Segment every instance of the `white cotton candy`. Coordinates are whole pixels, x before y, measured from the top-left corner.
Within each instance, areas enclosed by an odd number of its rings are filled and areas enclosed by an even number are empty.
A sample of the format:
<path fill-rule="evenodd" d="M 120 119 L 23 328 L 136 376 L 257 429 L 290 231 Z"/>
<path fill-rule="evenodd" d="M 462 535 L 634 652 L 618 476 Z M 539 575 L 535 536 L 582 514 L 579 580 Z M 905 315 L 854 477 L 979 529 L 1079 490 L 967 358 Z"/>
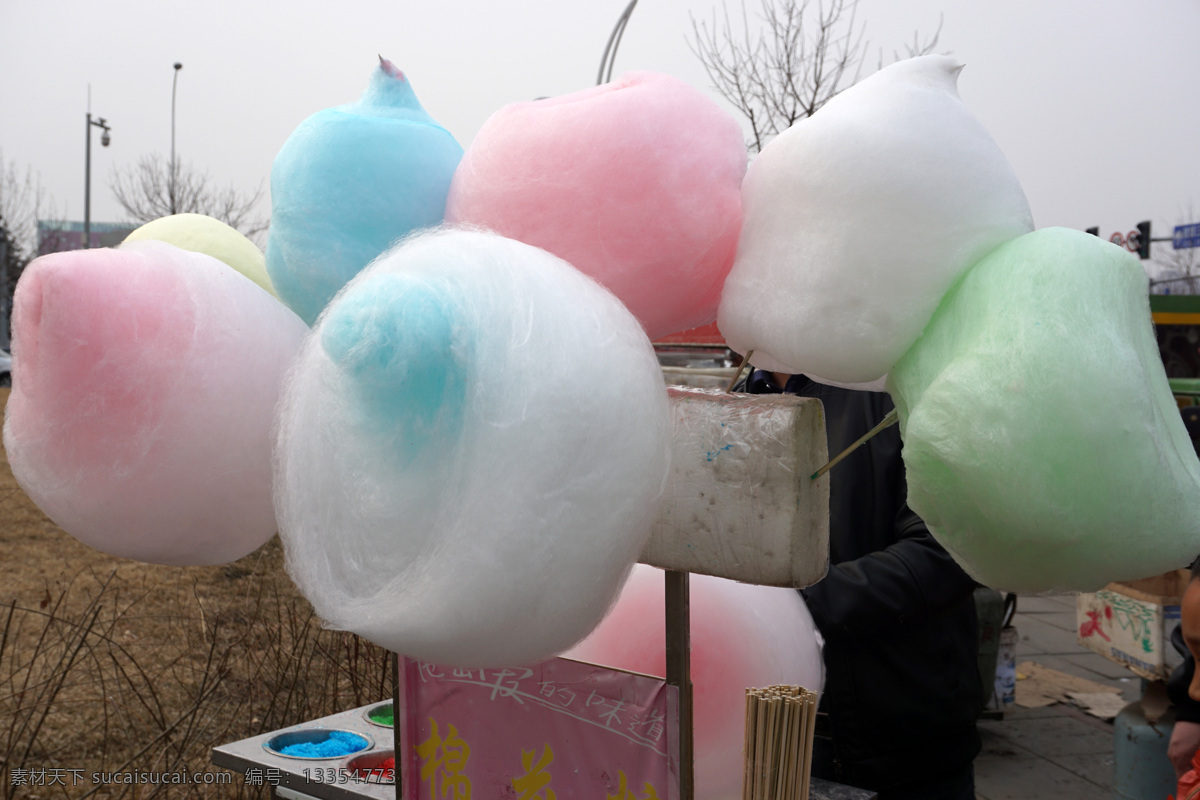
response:
<path fill-rule="evenodd" d="M 668 466 L 669 408 L 658 362 L 640 325 L 615 297 L 560 259 L 531 246 L 479 231 L 445 230 L 414 237 L 381 257 L 334 299 L 303 348 L 280 410 L 276 455 L 276 506 L 290 574 L 326 622 L 411 657 L 464 666 L 496 666 L 535 662 L 562 651 L 586 635 L 602 618 L 648 536 Z"/>
<path fill-rule="evenodd" d="M 949 56 L 926 56 L 895 63 L 837 96 L 810 118 L 798 122 L 767 145 L 751 165 L 743 185 L 744 222 L 735 262 L 723 290 L 717 323 L 732 348 L 741 352 L 754 349 L 754 365 L 771 370 L 807 374 L 830 382 L 861 383 L 880 379 L 916 340 L 945 292 L 960 274 L 995 247 L 1032 229 L 1031 213 L 1016 175 L 991 137 L 957 96 L 956 81 L 961 65 Z"/>
<path fill-rule="evenodd" d="M 690 576 L 691 675 L 694 692 L 695 783 L 697 800 L 736 800 L 741 797 L 746 688 L 796 684 L 819 693 L 823 688 L 824 676 L 820 636 L 801 596 L 793 589 L 751 585 L 704 575 Z M 664 572 L 645 565 L 636 566 L 611 613 L 589 637 L 564 655 L 570 658 L 653 675 L 665 676 Z"/>

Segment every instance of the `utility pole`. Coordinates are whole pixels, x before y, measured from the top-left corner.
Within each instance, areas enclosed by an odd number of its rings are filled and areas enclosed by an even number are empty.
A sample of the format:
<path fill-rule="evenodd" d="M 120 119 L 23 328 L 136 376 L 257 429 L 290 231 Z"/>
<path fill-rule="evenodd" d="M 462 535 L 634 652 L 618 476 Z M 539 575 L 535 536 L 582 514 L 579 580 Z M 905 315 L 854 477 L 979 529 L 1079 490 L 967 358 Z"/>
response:
<path fill-rule="evenodd" d="M 170 168 L 171 172 L 169 184 L 169 197 L 170 215 L 177 214 L 176 183 L 176 177 L 177 171 L 176 166 L 175 145 L 176 95 L 178 75 L 183 65 L 179 62 L 175 62 L 172 94 L 171 117 L 171 149 Z"/>
<path fill-rule="evenodd" d="M 90 149 L 92 126 L 102 128 L 101 143 L 104 147 L 109 146 L 111 140 L 109 127 L 103 117 L 93 120 L 89 110 L 86 115 L 85 175 L 84 231 L 83 236 L 83 249 L 90 248 Z"/>

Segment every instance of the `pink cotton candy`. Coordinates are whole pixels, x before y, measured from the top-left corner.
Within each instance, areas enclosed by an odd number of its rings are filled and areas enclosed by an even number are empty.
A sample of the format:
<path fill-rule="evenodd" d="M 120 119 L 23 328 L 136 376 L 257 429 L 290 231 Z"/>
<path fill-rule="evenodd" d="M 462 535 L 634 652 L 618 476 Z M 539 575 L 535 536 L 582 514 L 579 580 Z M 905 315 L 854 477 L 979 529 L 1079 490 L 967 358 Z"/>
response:
<path fill-rule="evenodd" d="M 697 800 L 732 800 L 741 796 L 746 688 L 776 685 L 799 685 L 820 693 L 823 687 L 823 666 L 820 641 L 809 611 L 796 590 L 739 583 L 694 573 L 690 578 L 691 673 L 694 695 L 695 782 Z M 665 675 L 664 575 L 661 570 L 640 564 L 635 567 L 614 608 L 588 638 L 563 655 L 569 658 L 657 676 Z"/>
<path fill-rule="evenodd" d="M 478 133 L 455 173 L 447 202 L 446 221 L 478 225 L 554 253 L 607 287 L 623 301 L 653 339 L 714 321 L 722 283 L 732 264 L 742 220 L 740 186 L 748 159 L 738 122 L 698 90 L 672 76 L 633 71 L 611 83 L 556 98 L 512 104 L 495 113 Z"/>
<path fill-rule="evenodd" d="M 299 318 L 259 286 L 214 258 L 153 240 L 115 248 L 66 252 L 39 257 L 26 268 L 15 292 L 13 323 L 13 387 L 6 410 L 4 444 L 17 481 L 41 509 L 70 534 L 86 544 L 111 554 L 157 563 L 184 565 L 215 564 L 235 560 L 261 546 L 276 530 L 271 494 L 270 426 L 283 375 L 307 330 Z"/>

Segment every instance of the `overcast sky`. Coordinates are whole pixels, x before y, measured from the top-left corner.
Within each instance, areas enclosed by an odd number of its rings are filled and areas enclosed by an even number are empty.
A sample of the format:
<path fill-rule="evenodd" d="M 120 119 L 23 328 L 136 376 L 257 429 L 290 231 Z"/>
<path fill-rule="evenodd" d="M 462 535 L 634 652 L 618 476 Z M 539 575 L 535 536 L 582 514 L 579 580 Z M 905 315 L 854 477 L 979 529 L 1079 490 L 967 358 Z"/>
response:
<path fill-rule="evenodd" d="M 272 158 L 295 126 L 311 112 L 357 99 L 382 53 L 406 72 L 426 109 L 466 146 L 489 115 L 506 103 L 574 91 L 594 84 L 605 41 L 628 0 L 551 0 L 403 2 L 399 0 L 202 0 L 115 0 L 95 1 L 0 0 L 0 146 L 5 160 L 34 168 L 48 192 L 70 219 L 83 219 L 85 120 L 91 86 L 91 111 L 112 126 L 112 146 L 92 148 L 92 220 L 117 222 L 122 217 L 107 185 L 113 166 L 131 164 L 146 153 L 170 153 L 173 62 L 182 62 L 177 94 L 176 147 L 179 157 L 224 184 L 267 189 Z M 1188 218 L 1192 202 L 1200 200 L 1200 113 L 1194 82 L 1200 74 L 1200 0 L 1008 0 L 1004 4 L 957 0 L 861 0 L 858 15 L 874 48 L 889 58 L 917 33 L 930 34 L 943 22 L 938 51 L 951 53 L 967 64 L 959 79 L 959 93 L 1005 151 L 1025 187 L 1038 226 L 1099 227 L 1104 237 L 1150 218 L 1159 237 Z M 708 19 L 720 5 L 710 0 L 640 0 L 627 27 L 613 74 L 638 68 L 667 72 L 711 92 L 707 77 L 688 45 L 692 16 Z"/>

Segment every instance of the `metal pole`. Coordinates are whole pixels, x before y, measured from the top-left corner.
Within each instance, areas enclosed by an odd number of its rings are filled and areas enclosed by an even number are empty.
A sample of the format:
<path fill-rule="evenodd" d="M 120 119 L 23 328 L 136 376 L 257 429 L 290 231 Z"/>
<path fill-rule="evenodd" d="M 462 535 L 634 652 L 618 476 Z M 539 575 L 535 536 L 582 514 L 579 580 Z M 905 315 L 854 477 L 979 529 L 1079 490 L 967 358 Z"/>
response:
<path fill-rule="evenodd" d="M 178 75 L 183 65 L 179 62 L 175 62 L 172 95 L 171 118 L 171 149 L 170 168 L 171 172 L 169 186 L 169 199 L 170 213 L 173 215 L 177 213 L 176 200 L 176 172 L 175 149 L 175 124 L 176 92 Z"/>
<path fill-rule="evenodd" d="M 638 0 L 631 0 L 621 15 L 610 36 L 605 48 L 597 78 L 597 86 L 611 79 L 612 71 L 621 37 L 636 4 Z"/>
<path fill-rule="evenodd" d="M 90 112 L 90 100 L 89 103 L 89 110 L 86 115 L 85 160 L 85 197 L 84 222 L 83 249 L 90 249 L 90 153 L 91 131 L 93 126 L 101 128 L 103 132 L 101 138 L 101 144 L 108 147 L 109 141 L 108 133 L 110 129 L 103 117 L 93 121 Z"/>
<path fill-rule="evenodd" d="M 90 249 L 90 148 L 92 121 L 89 109 L 86 116 L 85 174 L 85 193 L 84 216 L 83 249 Z"/>
<path fill-rule="evenodd" d="M 400 654 L 393 652 L 391 656 L 393 704 L 393 750 L 394 768 L 393 777 L 395 788 L 395 800 L 403 800 L 403 790 L 400 773 L 402 751 L 400 746 L 401 738 L 399 734 L 399 728 L 404 722 L 403 709 L 400 696 Z"/>
<path fill-rule="evenodd" d="M 666 676 L 667 683 L 679 689 L 679 732 L 680 738 L 679 755 L 680 800 L 694 800 L 693 735 L 693 695 L 690 674 L 690 607 L 689 572 L 666 570 L 665 575 Z"/>

